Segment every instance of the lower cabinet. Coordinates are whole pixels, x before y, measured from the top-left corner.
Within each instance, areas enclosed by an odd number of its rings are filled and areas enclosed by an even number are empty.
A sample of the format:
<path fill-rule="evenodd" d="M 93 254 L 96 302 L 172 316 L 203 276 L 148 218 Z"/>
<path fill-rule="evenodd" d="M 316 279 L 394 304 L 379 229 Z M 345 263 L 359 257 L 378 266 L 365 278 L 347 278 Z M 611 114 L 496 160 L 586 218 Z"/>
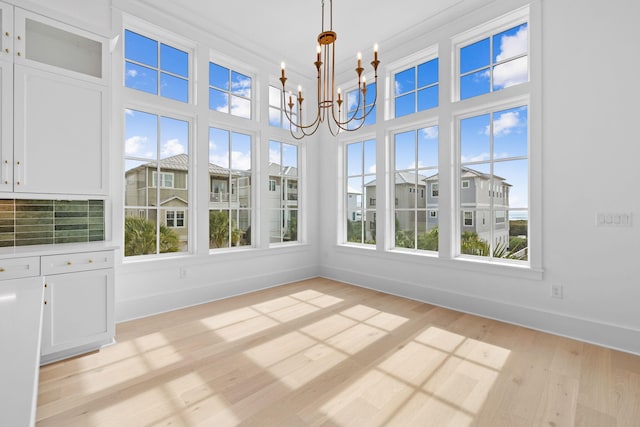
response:
<path fill-rule="evenodd" d="M 45 279 L 43 323 L 41 349 L 41 363 L 47 363 L 97 349 L 112 342 L 115 336 L 113 251 L 100 251 L 96 252 L 45 256 L 41 256 L 41 273 Z"/>

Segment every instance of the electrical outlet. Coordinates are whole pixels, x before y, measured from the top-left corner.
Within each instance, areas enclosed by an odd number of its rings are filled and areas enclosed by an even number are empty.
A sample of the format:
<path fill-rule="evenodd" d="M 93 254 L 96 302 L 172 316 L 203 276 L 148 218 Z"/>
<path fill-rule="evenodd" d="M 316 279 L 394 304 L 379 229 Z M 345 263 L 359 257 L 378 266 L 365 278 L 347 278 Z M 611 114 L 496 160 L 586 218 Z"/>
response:
<path fill-rule="evenodd" d="M 562 285 L 556 284 L 552 284 L 551 287 L 551 297 L 561 299 L 563 298 L 563 289 Z"/>

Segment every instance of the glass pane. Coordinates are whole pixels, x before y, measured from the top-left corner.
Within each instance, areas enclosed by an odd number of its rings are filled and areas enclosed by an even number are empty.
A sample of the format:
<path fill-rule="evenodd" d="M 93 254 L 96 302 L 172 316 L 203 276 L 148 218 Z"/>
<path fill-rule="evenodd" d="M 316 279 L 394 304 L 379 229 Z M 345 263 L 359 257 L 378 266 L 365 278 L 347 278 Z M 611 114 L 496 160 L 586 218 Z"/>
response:
<path fill-rule="evenodd" d="M 415 74 L 415 68 L 413 67 L 399 73 L 395 73 L 394 80 L 395 87 L 394 92 L 395 96 L 401 95 L 410 91 L 414 91 L 416 87 Z"/>
<path fill-rule="evenodd" d="M 157 41 L 151 39 L 133 32 L 129 30 L 125 30 L 125 58 L 154 68 L 158 68 L 158 56 Z"/>
<path fill-rule="evenodd" d="M 248 119 L 251 118 L 251 101 L 247 99 L 241 98 L 237 96 L 231 95 L 231 113 L 232 115 Z"/>
<path fill-rule="evenodd" d="M 489 38 L 486 38 L 460 49 L 460 75 L 476 69 L 489 66 L 490 62 L 490 42 Z"/>
<path fill-rule="evenodd" d="M 461 120 L 460 122 L 461 142 L 461 163 L 485 161 L 490 159 L 490 139 L 489 135 L 490 123 L 490 115 L 486 114 Z"/>
<path fill-rule="evenodd" d="M 415 156 L 416 151 L 415 142 L 415 131 L 410 131 L 406 132 L 395 134 L 395 169 L 398 170 L 414 169 L 416 165 L 416 160 Z"/>
<path fill-rule="evenodd" d="M 362 168 L 362 157 L 363 143 L 359 142 L 357 143 L 347 144 L 347 176 L 361 175 L 363 173 Z"/>
<path fill-rule="evenodd" d="M 365 104 L 368 106 L 374 103 L 375 98 L 376 100 L 377 87 L 376 83 L 371 83 L 373 84 L 367 84 L 367 91 L 365 97 Z"/>
<path fill-rule="evenodd" d="M 270 243 L 278 243 L 282 242 L 282 217 L 283 211 L 279 209 L 272 209 L 270 213 Z"/>
<path fill-rule="evenodd" d="M 221 112 L 228 113 L 229 111 L 229 94 L 215 89 L 209 89 L 209 109 L 214 110 Z"/>
<path fill-rule="evenodd" d="M 498 207 L 503 206 L 507 208 L 528 208 L 528 160 L 513 160 L 515 161 L 496 162 L 494 166 L 494 186 L 492 191 L 494 206 Z"/>
<path fill-rule="evenodd" d="M 416 207 L 416 185 L 418 178 L 417 174 L 406 172 L 397 172 L 395 175 L 395 199 L 397 209 L 407 209 Z"/>
<path fill-rule="evenodd" d="M 281 143 L 276 141 L 269 141 L 269 162 L 279 166 L 282 162 L 281 151 Z M 274 175 L 280 176 L 280 171 L 278 167 L 277 171 L 272 171 L 270 167 L 269 174 Z"/>
<path fill-rule="evenodd" d="M 187 103 L 189 99 L 188 94 L 188 80 L 187 80 L 164 73 L 161 73 L 161 83 L 160 85 L 161 91 L 160 95 L 164 97 Z"/>
<path fill-rule="evenodd" d="M 281 90 L 275 87 L 271 86 L 269 86 L 269 105 L 274 107 L 281 108 L 282 104 L 282 99 Z"/>
<path fill-rule="evenodd" d="M 426 128 L 419 129 L 417 134 L 418 140 L 418 168 L 430 167 L 434 167 L 438 165 L 438 126 L 434 126 Z"/>
<path fill-rule="evenodd" d="M 251 78 L 235 71 L 231 71 L 231 92 L 242 97 L 247 98 L 251 98 Z"/>
<path fill-rule="evenodd" d="M 493 90 L 498 90 L 526 82 L 528 81 L 528 57 L 524 56 L 498 65 L 493 68 L 493 77 L 494 81 L 493 86 Z"/>
<path fill-rule="evenodd" d="M 250 173 L 238 173 L 237 180 L 237 185 L 238 203 L 240 208 L 251 208 L 251 178 Z"/>
<path fill-rule="evenodd" d="M 347 111 L 350 113 L 346 115 L 348 119 L 356 116 L 356 109 L 358 112 L 356 117 L 361 117 L 362 114 L 359 111 L 358 106 L 361 110 L 362 99 L 360 95 L 362 93 L 358 90 L 353 90 L 348 92 L 346 101 L 347 105 Z"/>
<path fill-rule="evenodd" d="M 509 211 L 508 216 L 509 238 L 509 258 L 527 261 L 528 259 L 528 211 Z"/>
<path fill-rule="evenodd" d="M 156 70 L 128 62 L 125 62 L 125 86 L 134 89 L 157 95 L 158 85 L 158 74 Z"/>
<path fill-rule="evenodd" d="M 287 207 L 294 208 L 298 207 L 298 183 L 297 179 L 293 178 L 285 178 L 283 181 L 283 197 L 284 203 Z"/>
<path fill-rule="evenodd" d="M 395 117 L 401 117 L 415 112 L 415 92 L 411 92 L 411 93 L 395 98 Z"/>
<path fill-rule="evenodd" d="M 283 241 L 298 241 L 298 210 L 284 210 L 284 215 Z"/>
<path fill-rule="evenodd" d="M 349 178 L 348 181 L 347 193 L 348 197 L 347 198 L 348 210 L 363 209 L 363 198 L 362 177 L 356 177 L 354 178 Z"/>
<path fill-rule="evenodd" d="M 183 77 L 188 79 L 188 53 L 170 46 L 161 43 L 160 48 L 160 59 L 161 65 L 160 67 L 162 71 L 166 71 Z"/>
<path fill-rule="evenodd" d="M 229 69 L 214 63 L 209 63 L 209 85 L 214 87 L 225 91 L 229 91 L 229 77 Z"/>
<path fill-rule="evenodd" d="M 490 93 L 490 74 L 488 69 L 486 69 L 461 77 L 460 82 L 460 99 L 465 99 L 483 94 Z"/>
<path fill-rule="evenodd" d="M 368 140 L 364 142 L 364 174 L 376 174 L 376 140 Z"/>
<path fill-rule="evenodd" d="M 280 127 L 281 125 L 281 110 L 277 108 L 271 107 L 269 107 L 269 125 L 271 126 Z"/>
<path fill-rule="evenodd" d="M 230 135 L 229 131 L 216 128 L 209 128 L 209 162 L 213 165 L 220 167 L 218 168 L 229 169 L 229 155 Z M 218 170 L 218 174 L 227 172 Z"/>
<path fill-rule="evenodd" d="M 522 25 L 515 27 L 493 36 L 493 61 L 498 62 L 503 61 L 518 55 L 526 54 L 528 50 L 528 28 L 526 23 L 522 24 Z"/>
<path fill-rule="evenodd" d="M 125 160 L 125 206 L 148 206 L 149 202 L 145 196 L 147 187 L 149 186 L 147 177 L 148 177 L 146 165 L 146 162 L 133 160 Z"/>
<path fill-rule="evenodd" d="M 396 211 L 395 218 L 395 246 L 401 248 L 406 248 L 415 249 L 415 211 Z"/>
<path fill-rule="evenodd" d="M 353 209 L 348 209 L 347 214 L 346 228 L 347 230 L 347 242 L 358 243 L 362 243 L 363 239 L 363 230 L 362 211 L 357 210 Z"/>
<path fill-rule="evenodd" d="M 186 204 L 183 204 L 185 210 L 176 210 L 171 208 L 160 210 L 160 246 L 159 253 L 183 252 L 188 250 L 188 229 L 186 226 L 186 219 L 187 215 Z M 180 223 L 184 225 L 178 228 L 176 221 L 177 217 L 177 213 L 180 213 Z M 167 217 L 169 220 L 170 227 L 167 223 Z"/>
<path fill-rule="evenodd" d="M 462 233 L 460 242 L 461 244 L 461 253 L 463 254 L 487 257 L 491 255 L 490 249 L 491 231 L 491 216 L 489 211 L 462 211 L 460 216 Z"/>
<path fill-rule="evenodd" d="M 418 91 L 418 111 L 423 111 L 428 109 L 437 107 L 439 102 L 438 91 L 439 86 L 437 85 Z"/>
<path fill-rule="evenodd" d="M 156 228 L 156 210 L 133 208 L 126 208 L 125 213 L 124 236 L 125 256 L 131 256 L 157 253 L 156 248 L 157 239 Z"/>
<path fill-rule="evenodd" d="M 438 74 L 438 58 L 436 58 L 418 66 L 418 82 L 417 87 L 420 88 L 437 83 L 439 79 Z"/>
<path fill-rule="evenodd" d="M 515 157 L 528 155 L 528 108 L 525 106 L 506 110 L 500 111 L 493 114 L 494 152 L 494 158 L 498 159 L 503 158 Z"/>
<path fill-rule="evenodd" d="M 209 249 L 220 248 L 224 248 L 229 247 L 229 229 L 230 225 L 229 210 L 210 210 L 209 215 Z"/>
<path fill-rule="evenodd" d="M 419 231 L 417 244 L 417 248 L 423 250 L 438 251 L 438 211 L 432 209 L 425 212 L 419 212 L 420 219 L 424 218 L 424 224 L 421 220 L 419 223 Z"/>
<path fill-rule="evenodd" d="M 181 165 L 175 167 L 181 167 L 184 171 L 188 170 L 188 157 L 189 137 L 189 123 L 185 121 L 166 117 L 160 117 L 160 127 L 161 131 L 160 138 L 160 158 L 165 159 L 171 157 L 176 157 L 176 161 Z"/>
<path fill-rule="evenodd" d="M 373 106 L 370 113 L 369 114 L 365 119 L 364 122 L 364 126 L 366 126 L 371 125 L 376 123 L 377 106 Z"/>
<path fill-rule="evenodd" d="M 134 110 L 125 110 L 125 156 L 153 160 L 157 160 L 158 150 L 157 143 L 158 118 L 156 115 Z"/>
<path fill-rule="evenodd" d="M 231 231 L 232 235 L 231 242 L 233 246 L 251 246 L 251 233 L 250 210 L 232 210 L 232 226 Z"/>
<path fill-rule="evenodd" d="M 282 144 L 282 154 L 283 168 L 288 169 L 283 172 L 286 175 L 297 176 L 297 171 L 298 161 L 297 156 L 298 151 L 296 146 L 289 144 Z"/>
<path fill-rule="evenodd" d="M 376 244 L 376 212 L 371 210 L 365 211 L 365 221 L 363 225 L 364 231 L 364 244 Z"/>
<path fill-rule="evenodd" d="M 251 171 L 251 138 L 249 135 L 233 132 L 232 135 L 231 169 L 245 171 Z"/>

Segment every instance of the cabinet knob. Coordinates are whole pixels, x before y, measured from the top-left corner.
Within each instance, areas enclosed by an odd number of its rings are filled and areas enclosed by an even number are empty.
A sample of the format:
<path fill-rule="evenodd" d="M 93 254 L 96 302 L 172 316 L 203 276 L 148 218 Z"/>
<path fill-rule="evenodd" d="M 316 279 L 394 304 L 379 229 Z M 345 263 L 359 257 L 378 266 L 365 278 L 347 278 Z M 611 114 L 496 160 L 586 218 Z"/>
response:
<path fill-rule="evenodd" d="M 18 160 L 17 162 L 16 160 L 16 164 L 19 165 L 22 163 Z"/>
<path fill-rule="evenodd" d="M 44 303 L 46 306 L 48 302 L 45 300 Z"/>
<path fill-rule="evenodd" d="M 5 179 L 4 184 L 8 184 L 8 180 L 7 182 Z"/>
<path fill-rule="evenodd" d="M 44 287 L 47 288 L 48 286 L 47 282 L 46 284 L 45 282 Z"/>
<path fill-rule="evenodd" d="M 5 272 L 5 269 L 4 268 L 0 268 L 0 272 Z"/>
<path fill-rule="evenodd" d="M 93 263 L 93 260 L 91 259 L 88 260 L 89 263 Z"/>
<path fill-rule="evenodd" d="M 17 180 L 16 185 L 20 185 L 20 182 L 18 181 Z"/>
<path fill-rule="evenodd" d="M 9 53 L 9 49 L 7 48 L 5 48 L 5 52 L 8 53 Z"/>
<path fill-rule="evenodd" d="M 72 265 L 72 262 L 71 261 L 67 261 L 66 263 L 68 266 Z"/>
<path fill-rule="evenodd" d="M 17 56 L 21 56 L 21 52 L 18 51 L 17 54 Z"/>
<path fill-rule="evenodd" d="M 22 40 L 20 35 L 18 35 L 17 38 L 18 40 Z"/>
<path fill-rule="evenodd" d="M 8 32 L 9 31 L 5 32 L 5 36 L 7 36 L 7 37 L 11 34 Z"/>

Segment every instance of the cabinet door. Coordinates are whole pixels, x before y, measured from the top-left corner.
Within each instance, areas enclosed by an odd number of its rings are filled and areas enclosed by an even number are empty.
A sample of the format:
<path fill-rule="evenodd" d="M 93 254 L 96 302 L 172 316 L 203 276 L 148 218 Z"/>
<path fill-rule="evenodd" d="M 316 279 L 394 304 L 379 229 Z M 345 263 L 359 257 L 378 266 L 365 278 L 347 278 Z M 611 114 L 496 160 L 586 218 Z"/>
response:
<path fill-rule="evenodd" d="M 16 64 L 14 70 L 14 188 L 14 192 L 95 195 L 107 194 L 108 153 L 107 140 L 107 94 L 104 86 Z"/>
<path fill-rule="evenodd" d="M 13 40 L 14 36 L 13 29 L 13 14 L 14 8 L 12 6 L 0 1 L 0 61 L 4 61 L 13 62 Z"/>
<path fill-rule="evenodd" d="M 0 191 L 13 191 L 13 65 L 8 62 L 0 61 L 0 136 L 1 140 L 0 145 Z"/>
<path fill-rule="evenodd" d="M 49 354 L 68 351 L 80 347 L 92 344 L 100 345 L 110 342 L 115 334 L 115 326 L 113 316 L 113 305 L 114 293 L 112 268 L 82 272 L 45 276 L 45 299 L 43 323 L 42 348 L 41 354 L 45 356 Z"/>

